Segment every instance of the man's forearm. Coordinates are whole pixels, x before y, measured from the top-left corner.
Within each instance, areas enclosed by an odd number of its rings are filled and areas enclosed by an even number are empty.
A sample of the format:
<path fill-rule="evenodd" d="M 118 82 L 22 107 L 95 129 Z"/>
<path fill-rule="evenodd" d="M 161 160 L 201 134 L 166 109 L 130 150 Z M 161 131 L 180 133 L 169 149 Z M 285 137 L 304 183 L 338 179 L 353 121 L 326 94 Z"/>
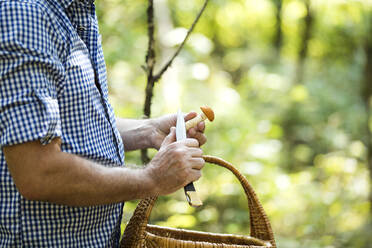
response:
<path fill-rule="evenodd" d="M 145 169 L 132 169 L 120 167 L 106 167 L 72 154 L 62 153 L 58 159 L 56 159 L 53 166 L 55 170 L 49 175 L 42 185 L 48 189 L 45 195 L 45 199 L 38 199 L 59 204 L 75 206 L 88 206 L 115 203 L 136 199 L 144 198 L 152 195 L 152 187 L 150 179 L 146 175 Z"/>
<path fill-rule="evenodd" d="M 56 138 L 46 145 L 42 145 L 39 140 L 20 144 L 2 147 L 9 171 L 19 192 L 28 200 L 43 201 L 71 206 L 90 206 L 115 203 L 135 199 L 140 199 L 151 196 L 169 194 L 200 178 L 204 162 L 199 142 L 195 139 L 187 139 L 180 141 L 176 141 L 176 134 L 174 126 L 165 138 L 158 152 L 147 166 L 143 169 L 132 169 L 117 167 L 106 167 L 73 154 L 66 153 L 61 151 L 61 138 Z"/>
<path fill-rule="evenodd" d="M 154 127 L 151 119 L 138 120 L 134 119 L 127 119 L 117 118 L 116 120 L 118 129 L 123 140 L 124 145 L 126 151 L 128 151 L 146 148 L 153 148 L 154 146 L 151 141 L 154 133 Z"/>
<path fill-rule="evenodd" d="M 60 204 L 72 206 L 87 206 L 107 204 L 142 198 L 156 194 L 155 190 L 150 177 L 145 169 L 132 169 L 117 167 L 109 168 L 75 155 L 58 151 L 58 146 L 49 145 L 43 146 L 37 141 L 18 148 L 4 148 L 9 169 L 18 189 L 23 196 L 31 200 L 45 201 Z M 19 155 L 21 152 L 26 159 L 22 160 Z"/>

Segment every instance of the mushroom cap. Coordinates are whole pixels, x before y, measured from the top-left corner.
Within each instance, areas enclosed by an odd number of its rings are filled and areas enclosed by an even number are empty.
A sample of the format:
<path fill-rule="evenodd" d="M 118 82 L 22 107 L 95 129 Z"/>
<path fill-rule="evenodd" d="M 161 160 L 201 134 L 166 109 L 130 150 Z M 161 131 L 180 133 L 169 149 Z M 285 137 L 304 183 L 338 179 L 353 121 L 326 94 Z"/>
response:
<path fill-rule="evenodd" d="M 214 119 L 214 113 L 212 109 L 210 107 L 206 106 L 204 106 L 200 107 L 200 108 L 205 115 L 206 115 L 210 122 L 211 120 L 211 123 Z"/>

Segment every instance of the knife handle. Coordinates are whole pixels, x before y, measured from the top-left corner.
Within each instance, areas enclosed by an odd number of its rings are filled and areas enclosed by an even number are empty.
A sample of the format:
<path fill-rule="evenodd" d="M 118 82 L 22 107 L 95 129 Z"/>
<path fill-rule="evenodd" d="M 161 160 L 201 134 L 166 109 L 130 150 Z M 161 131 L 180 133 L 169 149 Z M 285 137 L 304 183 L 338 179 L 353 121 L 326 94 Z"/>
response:
<path fill-rule="evenodd" d="M 185 192 L 186 198 L 190 206 L 194 207 L 198 207 L 202 205 L 203 204 L 198 195 L 196 191 L 193 183 L 191 182 L 183 188 Z"/>

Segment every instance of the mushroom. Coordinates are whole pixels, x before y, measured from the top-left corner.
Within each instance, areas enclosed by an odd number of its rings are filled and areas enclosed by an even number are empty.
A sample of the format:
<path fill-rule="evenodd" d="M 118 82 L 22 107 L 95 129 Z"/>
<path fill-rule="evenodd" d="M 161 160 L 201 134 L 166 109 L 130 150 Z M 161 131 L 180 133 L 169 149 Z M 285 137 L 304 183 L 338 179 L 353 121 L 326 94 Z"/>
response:
<path fill-rule="evenodd" d="M 207 119 L 212 122 L 214 119 L 214 114 L 213 110 L 209 107 L 208 106 L 204 106 L 199 108 L 202 110 L 202 113 L 198 115 L 194 118 L 190 120 L 189 120 L 185 123 L 186 129 L 187 130 L 188 130 L 193 127 L 195 127 L 198 123 Z"/>

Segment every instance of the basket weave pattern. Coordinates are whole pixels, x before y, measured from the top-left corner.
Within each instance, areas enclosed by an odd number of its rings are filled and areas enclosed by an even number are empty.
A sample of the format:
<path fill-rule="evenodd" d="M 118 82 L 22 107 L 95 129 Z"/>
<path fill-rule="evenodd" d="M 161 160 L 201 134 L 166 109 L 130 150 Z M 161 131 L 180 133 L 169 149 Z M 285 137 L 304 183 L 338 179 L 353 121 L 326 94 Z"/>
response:
<path fill-rule="evenodd" d="M 122 248 L 210 248 L 214 247 L 235 248 L 256 248 L 271 247 L 276 248 L 276 244 L 271 226 L 267 216 L 254 191 L 245 177 L 231 164 L 217 157 L 209 156 L 203 156 L 204 160 L 209 163 L 221 166 L 229 170 L 237 177 L 243 188 L 248 200 L 248 206 L 250 214 L 250 236 L 227 234 L 219 234 L 194 231 L 149 225 L 148 222 L 153 207 L 156 201 L 157 197 L 151 197 L 140 201 L 136 209 L 125 230 L 120 246 Z"/>

